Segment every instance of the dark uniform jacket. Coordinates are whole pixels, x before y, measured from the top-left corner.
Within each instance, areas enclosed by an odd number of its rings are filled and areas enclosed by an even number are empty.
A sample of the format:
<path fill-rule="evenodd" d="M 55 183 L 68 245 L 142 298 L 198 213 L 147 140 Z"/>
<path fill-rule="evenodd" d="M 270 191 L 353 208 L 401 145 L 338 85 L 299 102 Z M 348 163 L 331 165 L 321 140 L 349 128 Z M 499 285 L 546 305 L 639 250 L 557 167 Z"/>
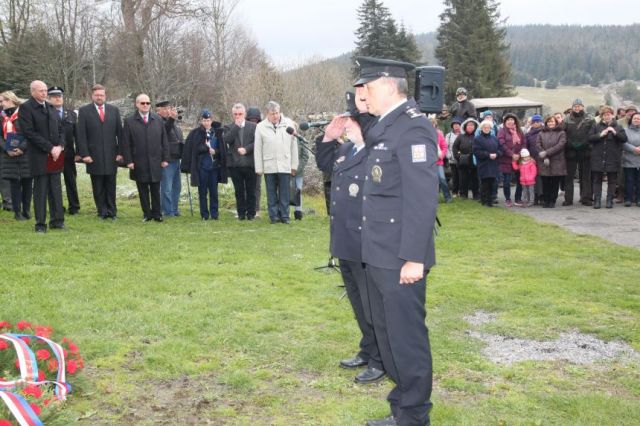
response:
<path fill-rule="evenodd" d="M 256 124 L 245 120 L 244 128 L 242 129 L 234 123 L 225 127 L 223 139 L 227 149 L 227 167 L 249 167 L 254 168 L 254 157 L 253 153 L 255 136 Z M 239 147 L 244 147 L 247 151 L 245 155 L 240 155 L 237 151 Z M 240 134 L 242 131 L 242 139 L 241 141 Z"/>
<path fill-rule="evenodd" d="M 165 130 L 167 134 L 167 138 L 169 146 L 170 160 L 175 161 L 179 160 L 182 158 L 184 143 L 182 132 L 177 126 L 174 117 L 170 117 L 168 118 L 162 118 L 165 126 Z"/>
<path fill-rule="evenodd" d="M 362 240 L 362 261 L 375 267 L 390 269 L 400 269 L 406 261 L 423 263 L 426 271 L 435 264 L 434 238 L 433 233 L 438 203 L 437 152 L 437 136 L 435 128 L 419 110 L 414 100 L 408 100 L 388 114 L 368 131 L 365 140 L 368 151 L 363 197 Z"/>
<path fill-rule="evenodd" d="M 65 163 L 74 162 L 76 145 L 77 129 L 77 116 L 75 112 L 69 109 L 63 108 L 62 126 L 63 130 L 65 145 L 64 151 Z"/>
<path fill-rule="evenodd" d="M 20 106 L 19 119 L 19 128 L 27 141 L 27 145 L 29 152 L 28 158 L 32 176 L 39 176 L 47 174 L 46 168 L 47 162 L 47 158 L 54 146 L 64 146 L 64 139 L 61 121 L 58 113 L 52 105 L 46 102 L 44 106 L 31 97 L 30 99 Z"/>
<path fill-rule="evenodd" d="M 355 262 L 362 262 L 361 250 L 362 198 L 366 169 L 367 149 L 363 146 L 356 154 L 352 156 L 354 144 L 348 141 L 341 145 L 336 142 L 322 142 L 322 135 L 316 141 L 316 164 L 321 171 L 332 173 L 330 216 L 330 247 L 331 255 L 338 258 Z"/>
<path fill-rule="evenodd" d="M 116 155 L 121 154 L 122 132 L 122 121 L 118 108 L 109 104 L 104 103 L 105 117 L 105 121 L 101 123 L 95 104 L 91 103 L 80 108 L 78 114 L 77 137 L 77 148 L 78 154 L 82 157 L 92 156 L 93 163 L 85 165 L 87 172 L 92 175 L 113 175 L 117 173 Z"/>
<path fill-rule="evenodd" d="M 601 121 L 593 125 L 588 140 L 592 144 L 591 157 L 591 171 L 598 172 L 618 172 L 621 165 L 623 145 L 628 140 L 624 129 L 613 120 L 609 125 Z M 613 127 L 616 133 L 615 135 L 610 132 L 603 138 L 599 134 L 609 126 Z"/>
<path fill-rule="evenodd" d="M 141 183 L 147 183 L 160 182 L 162 177 L 162 169 L 161 162 L 169 162 L 169 149 L 167 137 L 162 117 L 152 112 L 149 113 L 147 125 L 145 123 L 137 110 L 130 116 L 125 119 L 123 133 L 123 154 L 126 164 L 134 163 L 134 169 L 130 171 L 130 178 Z"/>
<path fill-rule="evenodd" d="M 208 155 L 208 149 L 206 146 L 206 131 L 203 126 L 199 126 L 191 131 L 188 136 L 185 144 L 181 166 L 181 171 L 187 173 L 191 173 L 191 186 L 198 186 L 199 182 L 200 160 L 200 155 Z M 215 137 L 218 141 L 219 154 L 218 158 L 220 171 L 219 183 L 228 183 L 227 158 L 225 144 L 223 141 L 223 130 L 220 122 L 212 122 L 212 129 Z"/>
<path fill-rule="evenodd" d="M 1 164 L 0 171 L 0 179 L 21 179 L 30 178 L 31 176 L 30 168 L 28 160 L 28 148 L 26 140 L 22 140 L 17 147 L 23 152 L 23 155 L 17 156 L 9 156 L 5 151 L 5 141 L 3 136 L 3 132 L 0 132 L 0 160 Z M 18 120 L 16 119 L 14 123 L 16 133 L 20 133 Z M 15 108 L 9 110 L 5 110 L 5 114 L 10 116 L 14 113 Z"/>

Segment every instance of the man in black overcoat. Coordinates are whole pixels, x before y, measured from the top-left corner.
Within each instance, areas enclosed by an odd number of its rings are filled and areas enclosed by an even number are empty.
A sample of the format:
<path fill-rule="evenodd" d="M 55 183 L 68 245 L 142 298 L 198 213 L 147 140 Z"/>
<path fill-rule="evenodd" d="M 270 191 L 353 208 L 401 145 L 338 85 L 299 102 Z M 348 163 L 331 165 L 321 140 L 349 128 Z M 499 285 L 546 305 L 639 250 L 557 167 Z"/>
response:
<path fill-rule="evenodd" d="M 122 122 L 118 108 L 106 102 L 106 90 L 104 86 L 97 84 L 92 87 L 92 103 L 82 106 L 78 112 L 77 141 L 78 154 L 86 165 L 86 169 L 91 179 L 94 200 L 98 216 L 103 219 L 116 219 L 117 212 L 116 199 L 116 179 L 118 162 L 122 161 L 121 149 L 122 137 Z"/>
<path fill-rule="evenodd" d="M 136 182 L 145 222 L 152 220 L 163 222 L 162 218 L 160 194 L 160 183 L 162 176 L 162 169 L 168 166 L 170 157 L 168 141 L 164 123 L 161 117 L 155 113 L 150 111 L 151 105 L 150 98 L 145 94 L 140 94 L 136 99 L 136 107 L 137 111 L 125 119 L 123 133 L 123 152 L 124 160 L 130 170 L 130 178 Z"/>
<path fill-rule="evenodd" d="M 64 90 L 62 87 L 55 86 L 48 88 L 48 100 L 56 109 L 62 122 L 65 143 L 64 154 L 64 166 L 63 173 L 68 203 L 67 213 L 72 215 L 77 214 L 80 209 L 79 199 L 76 181 L 77 173 L 75 162 L 76 153 L 75 148 L 76 144 L 77 126 L 77 114 L 72 110 L 64 107 Z"/>
<path fill-rule="evenodd" d="M 57 111 L 47 100 L 48 91 L 45 83 L 36 79 L 30 85 L 31 97 L 20 106 L 19 127 L 25 138 L 29 151 L 28 159 L 32 175 L 34 179 L 34 210 L 36 222 L 34 231 L 43 233 L 47 231 L 47 199 L 49 199 L 50 219 L 50 227 L 54 229 L 64 229 L 64 214 L 62 201 L 61 173 L 64 166 L 63 158 L 64 140 L 62 124 Z"/>

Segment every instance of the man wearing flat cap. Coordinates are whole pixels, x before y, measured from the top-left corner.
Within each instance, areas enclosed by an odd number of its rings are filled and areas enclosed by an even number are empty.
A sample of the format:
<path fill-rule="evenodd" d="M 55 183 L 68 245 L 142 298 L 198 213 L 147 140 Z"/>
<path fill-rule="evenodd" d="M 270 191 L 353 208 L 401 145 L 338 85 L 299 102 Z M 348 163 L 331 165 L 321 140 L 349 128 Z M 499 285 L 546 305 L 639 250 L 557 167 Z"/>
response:
<path fill-rule="evenodd" d="M 384 369 L 397 385 L 387 397 L 391 407 L 391 415 L 383 419 L 369 421 L 368 425 L 376 426 L 393 425 L 429 425 L 430 400 L 432 385 L 432 364 L 428 332 L 425 322 L 426 277 L 435 260 L 433 232 L 438 202 L 437 151 L 437 137 L 435 129 L 419 109 L 415 101 L 408 99 L 407 73 L 415 68 L 412 64 L 375 58 L 359 57 L 360 77 L 353 85 L 364 85 L 363 97 L 369 113 L 379 117 L 378 121 L 368 132 L 365 142 L 369 153 L 365 168 L 366 172 L 363 192 L 362 243 L 362 260 L 366 267 L 367 285 L 374 329 Z"/>
<path fill-rule="evenodd" d="M 580 201 L 584 206 L 593 206 L 591 176 L 591 149 L 588 139 L 589 132 L 596 121 L 584 110 L 584 103 L 579 97 L 572 102 L 572 110 L 566 117 L 564 121 L 564 129 L 566 133 L 567 141 L 565 149 L 565 156 L 567 164 L 567 174 L 565 180 L 565 200 L 562 206 L 572 206 L 574 198 L 574 178 L 577 170 L 579 175 Z"/>

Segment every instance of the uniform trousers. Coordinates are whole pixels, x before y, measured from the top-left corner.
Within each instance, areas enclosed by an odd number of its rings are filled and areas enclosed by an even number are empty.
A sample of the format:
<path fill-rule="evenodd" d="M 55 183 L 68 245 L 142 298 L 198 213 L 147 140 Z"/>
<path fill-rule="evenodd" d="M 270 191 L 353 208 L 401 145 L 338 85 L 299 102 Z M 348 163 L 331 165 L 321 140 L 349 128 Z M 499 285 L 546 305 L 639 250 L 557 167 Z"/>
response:
<path fill-rule="evenodd" d="M 362 263 L 343 259 L 339 259 L 339 264 L 346 292 L 356 318 L 357 323 L 361 332 L 362 336 L 359 343 L 360 350 L 358 356 L 362 359 L 368 361 L 368 366 L 379 370 L 383 370 L 382 362 L 378 348 L 374 332 L 366 278 L 366 274 L 365 269 Z"/>
<path fill-rule="evenodd" d="M 11 191 L 12 207 L 15 214 L 21 214 L 25 217 L 29 214 L 33 190 L 33 178 L 25 178 L 21 179 L 9 179 Z"/>
<path fill-rule="evenodd" d="M 35 218 L 36 222 L 35 229 L 46 229 L 47 225 L 46 219 L 47 213 L 47 199 L 49 203 L 50 215 L 50 223 L 52 227 L 61 227 L 64 223 L 64 213 L 62 199 L 62 195 L 61 172 L 42 175 L 34 176 L 33 198 Z"/>
<path fill-rule="evenodd" d="M 396 385 L 387 398 L 390 404 L 392 413 L 399 426 L 422 426 L 430 424 L 429 413 L 432 406 L 430 400 L 432 388 L 432 362 L 428 331 L 425 323 L 426 313 L 425 301 L 426 295 L 426 276 L 412 285 L 400 285 L 400 269 L 387 269 L 366 265 L 367 285 L 374 329 L 384 368 Z"/>
<path fill-rule="evenodd" d="M 93 196 L 97 211 L 98 216 L 103 217 L 116 217 L 117 212 L 116 201 L 116 174 L 110 175 L 98 175 L 90 174 L 91 180 Z"/>
<path fill-rule="evenodd" d="M 160 219 L 162 216 L 161 211 L 160 188 L 160 182 L 136 182 L 140 200 L 140 202 L 143 213 L 145 219 Z"/>
<path fill-rule="evenodd" d="M 68 204 L 68 208 L 69 212 L 74 213 L 80 210 L 80 206 L 78 193 L 76 180 L 77 176 L 77 172 L 76 165 L 74 161 L 74 157 L 66 157 L 64 160 L 64 165 L 63 174 Z"/>

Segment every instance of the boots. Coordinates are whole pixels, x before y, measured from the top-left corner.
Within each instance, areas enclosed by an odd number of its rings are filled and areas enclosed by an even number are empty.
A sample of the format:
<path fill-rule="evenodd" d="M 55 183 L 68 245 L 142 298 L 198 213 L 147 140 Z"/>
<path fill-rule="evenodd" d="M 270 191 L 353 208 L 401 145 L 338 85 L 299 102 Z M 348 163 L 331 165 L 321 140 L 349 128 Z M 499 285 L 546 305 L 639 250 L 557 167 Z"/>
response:
<path fill-rule="evenodd" d="M 609 196 L 608 194 L 606 204 L 606 208 L 609 209 L 613 208 L 613 196 Z"/>
<path fill-rule="evenodd" d="M 294 216 L 295 220 L 302 220 L 303 215 L 302 211 L 294 211 Z"/>
<path fill-rule="evenodd" d="M 596 209 L 600 209 L 601 207 L 601 197 L 595 197 L 594 203 L 593 204 L 593 208 Z"/>

